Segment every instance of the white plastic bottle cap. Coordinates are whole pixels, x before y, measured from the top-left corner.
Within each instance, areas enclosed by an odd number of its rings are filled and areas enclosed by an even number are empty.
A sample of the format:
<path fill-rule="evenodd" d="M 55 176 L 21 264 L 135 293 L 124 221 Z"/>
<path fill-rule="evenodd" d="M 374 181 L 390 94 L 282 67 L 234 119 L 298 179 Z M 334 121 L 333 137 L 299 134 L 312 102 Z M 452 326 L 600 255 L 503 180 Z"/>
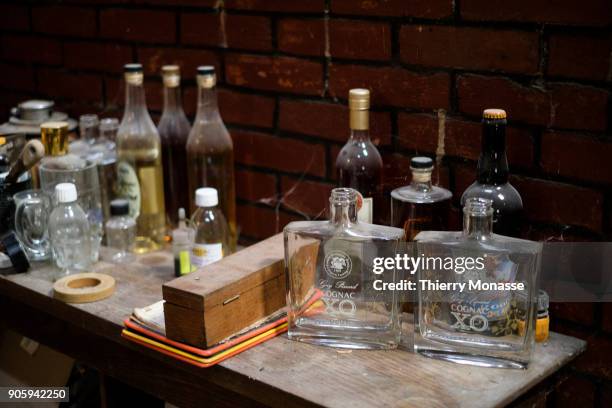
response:
<path fill-rule="evenodd" d="M 203 187 L 205 188 L 200 188 L 196 190 L 196 196 L 195 200 L 198 207 L 212 207 L 218 205 L 218 193 L 215 188 Z"/>
<path fill-rule="evenodd" d="M 77 200 L 77 193 L 76 186 L 72 183 L 61 183 L 55 186 L 55 191 L 56 197 L 59 203 L 66 203 L 73 202 Z"/>

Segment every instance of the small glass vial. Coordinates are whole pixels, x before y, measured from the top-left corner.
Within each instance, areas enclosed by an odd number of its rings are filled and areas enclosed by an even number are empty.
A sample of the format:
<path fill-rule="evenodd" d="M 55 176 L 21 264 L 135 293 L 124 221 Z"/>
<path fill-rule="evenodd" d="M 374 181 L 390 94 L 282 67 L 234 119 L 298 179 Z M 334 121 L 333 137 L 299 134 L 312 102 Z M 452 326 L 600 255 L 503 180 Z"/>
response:
<path fill-rule="evenodd" d="M 539 290 L 538 300 L 537 317 L 536 323 L 535 338 L 536 342 L 545 342 L 548 340 L 549 336 L 550 316 L 549 318 L 549 295 L 543 290 Z"/>
<path fill-rule="evenodd" d="M 394 189 L 391 193 L 391 210 L 392 226 L 404 229 L 406 241 L 413 241 L 415 236 L 420 232 L 429 230 L 442 231 L 447 229 L 452 193 L 446 189 L 432 185 L 433 160 L 428 157 L 413 157 L 411 161 L 412 181 L 410 185 Z"/>
<path fill-rule="evenodd" d="M 227 222 L 221 210 L 217 207 L 219 203 L 217 189 L 205 187 L 196 190 L 195 199 L 197 208 L 191 219 L 195 229 L 195 239 L 191 254 L 191 262 L 196 267 L 201 267 L 217 261 L 230 252 L 229 230 Z"/>
<path fill-rule="evenodd" d="M 179 208 L 178 213 L 178 227 L 172 231 L 172 246 L 174 258 L 174 264 L 175 276 L 181 276 L 190 273 L 192 270 L 190 255 L 193 248 L 195 233 L 194 229 L 187 226 L 185 210 L 184 208 Z"/>
<path fill-rule="evenodd" d="M 55 188 L 55 196 L 57 205 L 51 213 L 48 226 L 50 240 L 56 265 L 61 269 L 62 276 L 77 272 L 87 271 L 91 265 L 90 225 L 86 214 L 77 202 L 77 191 L 75 185 L 71 183 L 60 183 Z"/>
<path fill-rule="evenodd" d="M 543 290 L 539 290 L 537 301 L 537 312 L 535 328 L 535 340 L 537 343 L 546 342 L 549 337 L 550 318 L 549 313 L 549 295 Z M 525 319 L 521 319 L 519 322 L 519 329 L 522 334 L 525 330 Z"/>
<path fill-rule="evenodd" d="M 397 252 L 404 233 L 401 229 L 358 221 L 358 206 L 359 192 L 351 188 L 336 188 L 330 193 L 330 221 L 303 221 L 293 222 L 284 227 L 285 261 L 287 272 L 288 334 L 290 339 L 314 344 L 353 349 L 389 349 L 397 347 L 399 339 L 398 297 L 395 291 L 380 290 L 385 283 L 395 283 L 398 275 L 394 269 L 390 269 L 379 275 L 373 271 L 373 258 L 378 257 L 393 257 Z"/>
<path fill-rule="evenodd" d="M 79 121 L 80 139 L 92 145 L 98 138 L 99 136 L 99 126 L 100 122 L 98 116 L 95 114 L 84 114 L 79 117 Z"/>
<path fill-rule="evenodd" d="M 134 219 L 129 216 L 129 202 L 124 199 L 116 199 L 111 201 L 110 206 L 110 211 L 111 217 L 105 224 L 107 244 L 107 246 L 116 250 L 112 256 L 111 260 L 115 263 L 125 263 L 130 261 L 134 258 L 131 252 L 135 241 L 136 233 L 136 223 Z"/>
<path fill-rule="evenodd" d="M 100 139 L 107 140 L 113 142 L 115 142 L 117 134 L 119 127 L 119 120 L 116 118 L 105 118 L 100 121 L 99 130 Z"/>
<path fill-rule="evenodd" d="M 489 367 L 506 368 L 527 368 L 534 347 L 535 321 L 538 291 L 537 284 L 542 248 L 540 243 L 493 234 L 493 200 L 482 198 L 469 198 L 465 201 L 463 232 L 424 231 L 416 237 L 418 254 L 423 260 L 422 266 L 417 270 L 418 308 L 415 327 L 414 350 L 426 356 L 466 364 Z"/>

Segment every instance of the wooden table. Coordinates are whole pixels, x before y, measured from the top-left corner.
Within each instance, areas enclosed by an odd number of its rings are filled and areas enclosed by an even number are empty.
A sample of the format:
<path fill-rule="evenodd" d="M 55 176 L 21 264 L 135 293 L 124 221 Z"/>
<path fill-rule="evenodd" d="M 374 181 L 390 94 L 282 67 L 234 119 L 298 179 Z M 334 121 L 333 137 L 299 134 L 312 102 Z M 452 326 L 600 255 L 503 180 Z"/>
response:
<path fill-rule="evenodd" d="M 131 343 L 120 337 L 122 322 L 136 307 L 142 307 L 161 299 L 161 283 L 173 279 L 171 254 L 163 252 L 143 256 L 132 265 L 120 267 L 100 262 L 95 269 L 113 275 L 117 281 L 117 291 L 111 298 L 94 303 L 78 305 L 64 304 L 52 298 L 51 287 L 55 270 L 49 266 L 36 266 L 31 272 L 0 278 L 0 321 L 25 335 L 96 368 L 101 372 L 179 406 L 202 406 L 205 401 L 218 406 L 252 406 L 265 405 L 287 407 L 303 406 L 358 407 L 388 406 L 417 407 L 451 407 L 456 406 L 485 407 L 506 405 L 558 370 L 584 350 L 586 342 L 553 332 L 548 343 L 537 345 L 529 370 L 490 369 L 459 365 L 430 359 L 404 351 L 341 351 L 289 341 L 284 337 L 278 337 L 208 369 L 196 368 Z"/>

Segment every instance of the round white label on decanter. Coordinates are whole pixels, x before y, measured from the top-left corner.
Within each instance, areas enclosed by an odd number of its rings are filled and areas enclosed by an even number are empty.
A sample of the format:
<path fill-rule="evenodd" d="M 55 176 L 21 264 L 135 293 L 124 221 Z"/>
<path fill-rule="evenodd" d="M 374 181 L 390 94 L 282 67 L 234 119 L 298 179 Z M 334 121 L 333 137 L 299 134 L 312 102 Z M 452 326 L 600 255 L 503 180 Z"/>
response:
<path fill-rule="evenodd" d="M 351 259 L 349 255 L 342 251 L 335 250 L 330 252 L 325 256 L 324 263 L 324 268 L 329 277 L 336 279 L 343 279 L 350 275 L 352 268 L 352 263 Z"/>

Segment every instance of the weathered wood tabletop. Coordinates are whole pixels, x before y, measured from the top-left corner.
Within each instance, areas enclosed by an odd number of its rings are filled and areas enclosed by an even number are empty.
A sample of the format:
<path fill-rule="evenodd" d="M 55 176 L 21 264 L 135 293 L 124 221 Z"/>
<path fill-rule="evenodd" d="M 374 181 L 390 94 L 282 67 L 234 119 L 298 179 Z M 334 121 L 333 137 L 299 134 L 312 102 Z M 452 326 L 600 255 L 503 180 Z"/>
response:
<path fill-rule="evenodd" d="M 0 321 L 24 334 L 97 368 L 103 372 L 179 406 L 201 406 L 204 401 L 220 406 L 259 405 L 283 406 L 378 407 L 382 406 L 421 407 L 488 407 L 508 404 L 566 364 L 585 349 L 585 341 L 552 332 L 549 343 L 537 345 L 529 370 L 490 369 L 459 365 L 430 359 L 404 351 L 343 351 L 293 342 L 284 337 L 278 337 L 232 358 L 215 367 L 203 369 L 190 366 L 131 343 L 120 337 L 122 322 L 137 307 L 145 306 L 161 299 L 161 283 L 173 279 L 171 255 L 165 251 L 141 256 L 136 263 L 121 267 L 101 262 L 94 269 L 114 276 L 117 282 L 117 290 L 111 298 L 90 304 L 64 304 L 52 298 L 52 281 L 55 270 L 49 266 L 36 266 L 31 272 L 0 278 Z"/>

